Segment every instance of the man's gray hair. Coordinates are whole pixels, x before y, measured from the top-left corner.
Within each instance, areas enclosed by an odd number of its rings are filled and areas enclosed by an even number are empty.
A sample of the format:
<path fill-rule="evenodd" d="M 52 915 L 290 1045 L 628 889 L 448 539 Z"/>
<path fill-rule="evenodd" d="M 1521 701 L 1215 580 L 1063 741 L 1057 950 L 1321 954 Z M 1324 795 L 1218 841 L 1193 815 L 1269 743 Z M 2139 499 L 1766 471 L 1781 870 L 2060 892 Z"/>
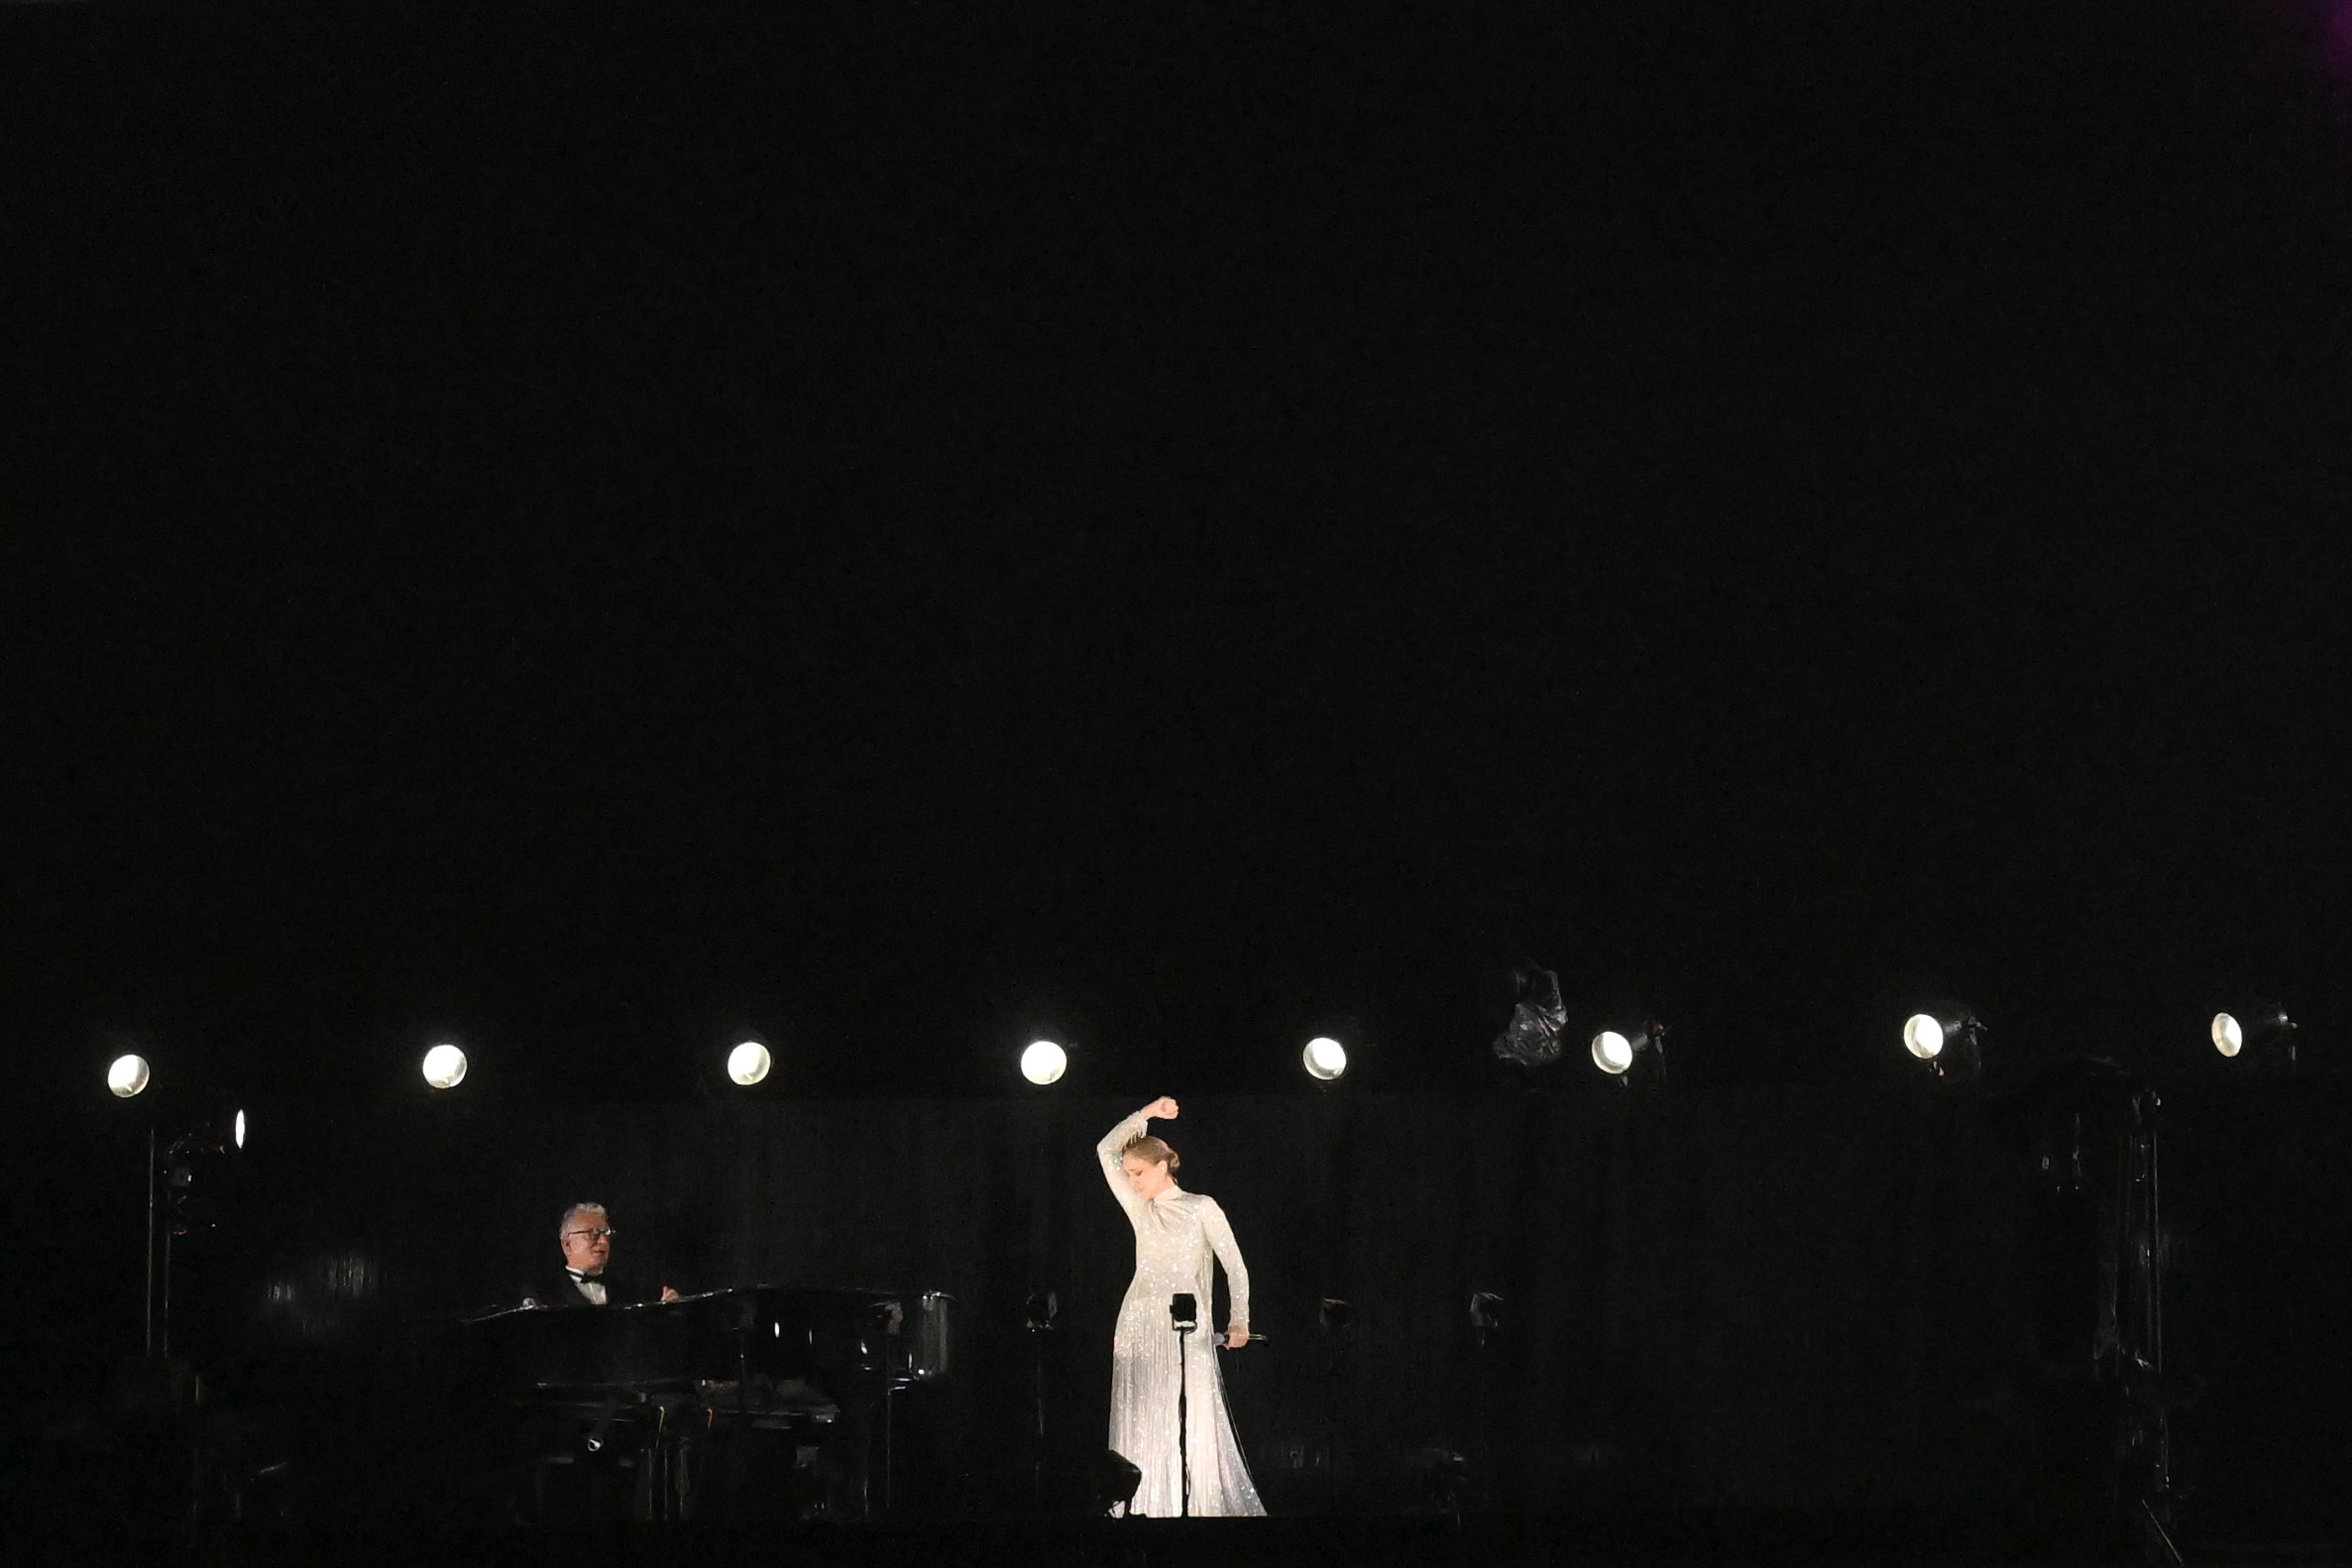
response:
<path fill-rule="evenodd" d="M 608 1214 L 606 1206 L 600 1202 L 582 1201 L 573 1204 L 565 1210 L 559 1225 L 559 1236 L 568 1231 L 574 1219 L 585 1213 L 594 1212 L 601 1214 Z"/>

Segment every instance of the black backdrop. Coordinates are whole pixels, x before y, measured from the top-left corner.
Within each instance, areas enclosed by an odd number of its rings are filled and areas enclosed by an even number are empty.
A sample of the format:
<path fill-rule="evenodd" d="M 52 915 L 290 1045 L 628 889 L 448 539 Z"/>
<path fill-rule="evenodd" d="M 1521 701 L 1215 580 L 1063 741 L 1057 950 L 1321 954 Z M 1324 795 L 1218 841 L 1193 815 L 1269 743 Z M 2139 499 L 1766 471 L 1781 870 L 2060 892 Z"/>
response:
<path fill-rule="evenodd" d="M 1226 1362 L 1244 1444 L 1275 1509 L 1409 1507 L 1431 1455 L 1463 1453 L 1486 1503 L 1541 1507 L 1625 1503 L 1826 1508 L 1987 1504 L 2005 1495 L 2034 1321 L 2023 1239 L 2031 1199 L 2013 1138 L 1951 1100 L 1793 1089 L 1652 1099 L 1619 1092 L 1194 1098 L 1174 1130 L 1189 1181 L 1227 1205 L 1252 1267 L 1259 1345 Z M 1052 1487 L 1098 1447 L 1106 1416 L 1108 1334 L 1132 1262 L 1123 1220 L 1091 1165 L 1091 1145 L 1127 1103 L 1043 1097 L 1025 1102 L 884 1101 L 502 1109 L 450 1100 L 401 1117 L 310 1123 L 253 1154 L 233 1219 L 186 1254 L 179 1347 L 270 1386 L 292 1354 L 381 1337 L 401 1321 L 512 1302 L 554 1255 L 556 1216 L 575 1197 L 608 1202 L 623 1248 L 687 1288 L 754 1283 L 939 1288 L 956 1297 L 958 1363 L 951 1380 L 914 1396 L 916 1499 L 954 1512 L 1027 1503 L 1034 1459 L 1026 1295 L 1051 1288 L 1066 1304 L 1045 1355 Z M 1501 1296 L 1501 1327 L 1482 1344 L 1467 1310 L 1473 1290 Z M 1351 1322 L 1336 1341 L 1317 1319 L 1325 1297 L 1350 1302 Z"/>
<path fill-rule="evenodd" d="M 2095 1512 L 2112 1412 L 2089 1370 L 2100 1283 L 2091 1204 L 2038 1175 L 2056 1119 L 2031 1095 L 1949 1095 L 1903 1081 L 1623 1094 L 1585 1077 L 1533 1092 L 1189 1097 L 1175 1129 L 1188 1182 L 1228 1207 L 1252 1268 L 1260 1344 L 1224 1362 L 1244 1447 L 1276 1512 L 1422 1508 L 1433 1454 L 1467 1456 L 1479 1506 L 1539 1509 L 1944 1510 L 2035 1522 Z M 206 1369 L 220 1403 L 316 1423 L 369 1419 L 387 1358 L 415 1325 L 513 1300 L 549 1261 L 561 1206 L 580 1196 L 609 1202 L 624 1248 L 686 1288 L 757 1283 L 938 1288 L 957 1298 L 954 1372 L 904 1401 L 903 1496 L 919 1512 L 981 1513 L 1033 1508 L 1032 1353 L 1044 1355 L 1047 1507 L 1064 1507 L 1105 1426 L 1109 1329 L 1131 1266 L 1130 1239 L 1091 1163 L 1091 1145 L 1133 1102 L 1047 1094 L 1008 1100 L 745 1100 L 657 1105 L 522 1105 L 463 1093 L 359 1111 L 265 1105 L 249 1153 L 199 1170 L 220 1221 L 181 1250 L 174 1348 Z M 2352 1250 L 2339 1085 L 2282 1080 L 2167 1090 L 2163 1171 L 2177 1471 L 2193 1539 L 2338 1526 L 2352 1456 L 2339 1421 L 2352 1382 L 2335 1317 Z M 4 1281 L 19 1346 L 12 1439 L 59 1438 L 138 1338 L 139 1125 L 24 1127 L 12 1142 L 45 1176 L 11 1187 L 12 1223 L 34 1246 Z M 1063 1326 L 1040 1347 L 1021 1327 L 1026 1295 L 1059 1291 Z M 1482 1348 L 1466 1309 L 1474 1289 L 1502 1296 L 1502 1329 Z M 1323 1298 L 1351 1302 L 1352 1326 L 1334 1340 L 1316 1321 Z"/>

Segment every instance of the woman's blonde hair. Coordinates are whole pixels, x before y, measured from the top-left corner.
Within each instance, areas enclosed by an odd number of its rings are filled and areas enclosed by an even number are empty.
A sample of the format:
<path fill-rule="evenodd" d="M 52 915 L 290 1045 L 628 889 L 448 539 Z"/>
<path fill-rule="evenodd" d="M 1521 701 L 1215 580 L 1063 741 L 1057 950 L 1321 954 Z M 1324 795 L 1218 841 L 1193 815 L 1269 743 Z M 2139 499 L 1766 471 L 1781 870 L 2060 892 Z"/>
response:
<path fill-rule="evenodd" d="M 1172 1175 L 1180 1168 L 1180 1159 L 1176 1150 L 1161 1138 L 1147 1134 L 1131 1139 L 1122 1149 L 1122 1160 L 1131 1155 L 1150 1164 L 1165 1164 Z"/>

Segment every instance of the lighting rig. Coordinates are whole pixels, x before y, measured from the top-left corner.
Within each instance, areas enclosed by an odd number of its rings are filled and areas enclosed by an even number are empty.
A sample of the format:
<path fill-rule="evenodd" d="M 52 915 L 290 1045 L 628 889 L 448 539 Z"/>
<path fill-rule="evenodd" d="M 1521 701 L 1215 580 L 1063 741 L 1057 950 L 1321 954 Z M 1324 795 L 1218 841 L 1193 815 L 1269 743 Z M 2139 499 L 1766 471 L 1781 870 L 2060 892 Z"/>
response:
<path fill-rule="evenodd" d="M 1653 1019 L 1622 1020 L 1600 1029 L 1590 1040 L 1589 1053 L 1596 1067 L 1613 1077 L 1621 1087 L 1630 1089 L 1643 1084 L 1663 1087 L 1667 1078 L 1662 1042 L 1667 1027 Z"/>
<path fill-rule="evenodd" d="M 1981 1077 L 1983 1069 L 1981 1043 L 1984 1025 L 1967 1007 L 1953 1003 L 1941 1003 L 1911 1015 L 1903 1025 L 1901 1037 L 1905 1051 L 1938 1077 L 1973 1081 Z"/>
<path fill-rule="evenodd" d="M 1301 1053 L 1303 1068 L 1316 1081 L 1326 1087 L 1334 1083 L 1347 1071 L 1349 1064 L 1348 1052 L 1339 1039 L 1328 1036 L 1317 1036 L 1306 1043 Z"/>
<path fill-rule="evenodd" d="M 2221 1058 L 2247 1066 L 2280 1071 L 2294 1071 L 2297 1061 L 2297 1026 L 2281 1004 L 2263 1001 L 2236 1011 L 2219 1011 L 2212 1016 L 2207 1034 Z"/>
<path fill-rule="evenodd" d="M 1048 1039 L 1041 1039 L 1031 1043 L 1022 1053 L 1019 1062 L 1021 1074 L 1029 1082 L 1040 1087 L 1049 1086 L 1061 1080 L 1067 1070 L 1069 1060 L 1067 1051 L 1058 1042 Z"/>

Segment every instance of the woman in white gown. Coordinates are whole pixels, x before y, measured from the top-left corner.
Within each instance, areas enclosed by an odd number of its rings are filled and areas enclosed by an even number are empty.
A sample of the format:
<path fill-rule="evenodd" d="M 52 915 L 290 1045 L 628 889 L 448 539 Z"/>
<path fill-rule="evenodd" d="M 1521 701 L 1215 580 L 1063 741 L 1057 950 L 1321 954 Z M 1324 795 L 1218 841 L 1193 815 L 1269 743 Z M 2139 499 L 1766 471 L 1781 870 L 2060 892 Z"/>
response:
<path fill-rule="evenodd" d="M 1249 1276 L 1225 1215 L 1214 1199 L 1179 1188 L 1173 1177 L 1180 1159 L 1162 1141 L 1147 1134 L 1150 1118 L 1174 1119 L 1179 1108 L 1165 1096 L 1119 1124 L 1097 1146 L 1103 1175 L 1135 1230 L 1137 1266 L 1114 1331 L 1109 1446 L 1138 1466 L 1142 1478 L 1129 1512 L 1152 1516 L 1174 1516 L 1182 1512 L 1183 1482 L 1178 1463 L 1179 1337 L 1172 1329 L 1171 1302 L 1176 1293 L 1192 1293 L 1204 1321 L 1212 1308 L 1213 1257 L 1227 1272 L 1231 1315 L 1223 1343 L 1233 1350 L 1248 1344 Z M 1204 1328 L 1181 1337 L 1186 1395 L 1190 1515 L 1263 1515 L 1264 1511 L 1232 1431 L 1215 1351 L 1217 1339 Z"/>

